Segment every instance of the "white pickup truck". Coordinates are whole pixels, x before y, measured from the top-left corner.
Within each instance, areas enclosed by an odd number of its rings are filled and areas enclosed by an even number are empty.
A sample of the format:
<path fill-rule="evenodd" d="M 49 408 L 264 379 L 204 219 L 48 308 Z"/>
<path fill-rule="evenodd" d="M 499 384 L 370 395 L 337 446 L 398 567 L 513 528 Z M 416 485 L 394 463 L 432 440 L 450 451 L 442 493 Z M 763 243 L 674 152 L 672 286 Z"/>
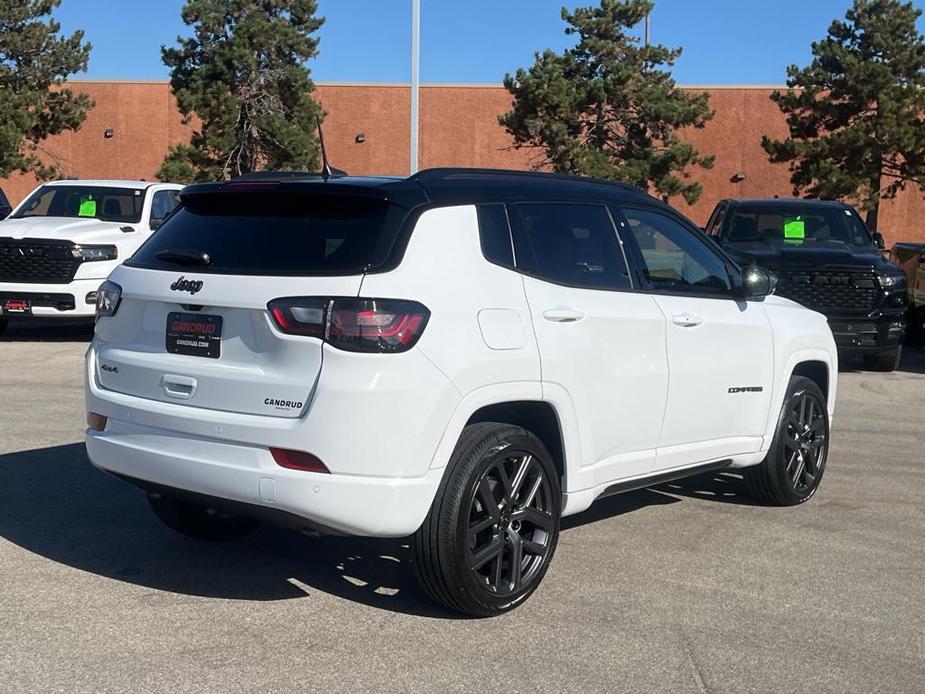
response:
<path fill-rule="evenodd" d="M 61 180 L 40 185 L 0 223 L 0 334 L 6 329 L 11 319 L 47 318 L 94 319 L 97 288 L 112 270 L 136 250 L 175 208 L 182 185 L 141 181 Z"/>

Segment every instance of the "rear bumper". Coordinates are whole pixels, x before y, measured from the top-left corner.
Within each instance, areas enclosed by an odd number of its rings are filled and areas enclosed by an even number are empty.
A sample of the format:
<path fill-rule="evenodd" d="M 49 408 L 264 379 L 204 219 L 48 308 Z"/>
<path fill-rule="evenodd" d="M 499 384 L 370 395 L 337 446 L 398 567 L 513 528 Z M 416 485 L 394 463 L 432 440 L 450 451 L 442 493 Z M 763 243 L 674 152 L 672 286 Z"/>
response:
<path fill-rule="evenodd" d="M 45 318 L 59 318 L 66 319 L 83 318 L 92 319 L 95 315 L 96 305 L 85 302 L 87 295 L 97 291 L 105 279 L 81 279 L 65 284 L 0 283 L 0 304 L 7 299 L 24 299 L 30 301 L 32 308 L 31 315 L 5 317 L 14 319 Z"/>
<path fill-rule="evenodd" d="M 87 452 L 92 463 L 102 470 L 156 487 L 178 490 L 263 508 L 306 519 L 305 526 L 325 528 L 352 535 L 380 537 L 402 537 L 413 533 L 424 519 L 439 486 L 443 470 L 432 470 L 422 477 L 409 479 L 311 473 L 281 468 L 274 462 L 268 449 L 214 440 L 206 440 L 117 420 L 109 420 L 104 432 L 88 430 L 86 437 Z"/>

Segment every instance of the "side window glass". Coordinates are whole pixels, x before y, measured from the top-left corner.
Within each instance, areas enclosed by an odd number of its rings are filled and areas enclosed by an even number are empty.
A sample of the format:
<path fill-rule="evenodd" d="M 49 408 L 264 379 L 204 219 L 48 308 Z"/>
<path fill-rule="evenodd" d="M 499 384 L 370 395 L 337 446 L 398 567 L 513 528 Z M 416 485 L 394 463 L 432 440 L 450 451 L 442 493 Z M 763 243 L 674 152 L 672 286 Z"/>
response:
<path fill-rule="evenodd" d="M 663 214 L 648 210 L 622 209 L 629 227 L 629 236 L 638 248 L 644 275 L 653 289 L 694 294 L 716 294 L 731 291 L 732 283 L 724 261 L 690 230 L 675 220 Z"/>
<path fill-rule="evenodd" d="M 515 267 L 511 236 L 507 214 L 504 204 L 483 204 L 477 206 L 481 246 L 483 255 L 490 262 L 511 269 Z"/>
<path fill-rule="evenodd" d="M 624 289 L 632 287 L 622 250 L 607 208 L 597 204 L 537 203 L 524 203 L 515 206 L 517 221 L 514 237 L 518 268 L 551 282 L 578 287 L 604 289 Z"/>
<path fill-rule="evenodd" d="M 720 205 L 714 213 L 707 227 L 707 233 L 711 236 L 715 237 L 719 235 L 722 228 L 726 210 L 726 205 Z"/>
<path fill-rule="evenodd" d="M 168 190 L 155 192 L 152 201 L 151 222 L 162 222 L 176 206 L 178 202 L 178 195 L 176 191 Z"/>

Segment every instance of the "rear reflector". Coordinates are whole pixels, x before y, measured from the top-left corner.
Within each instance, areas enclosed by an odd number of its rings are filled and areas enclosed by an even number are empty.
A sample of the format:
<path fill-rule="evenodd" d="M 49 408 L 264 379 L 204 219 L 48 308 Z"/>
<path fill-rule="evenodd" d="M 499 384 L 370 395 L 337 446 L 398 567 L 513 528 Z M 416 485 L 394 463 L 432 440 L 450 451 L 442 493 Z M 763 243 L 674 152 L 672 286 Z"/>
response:
<path fill-rule="evenodd" d="M 330 472 L 319 458 L 307 452 L 275 448 L 270 448 L 270 451 L 276 463 L 282 467 L 289 469 L 329 474 Z"/>
<path fill-rule="evenodd" d="M 99 414 L 91 412 L 87 414 L 87 425 L 89 429 L 96 431 L 104 431 L 108 421 L 107 417 Z"/>
<path fill-rule="evenodd" d="M 390 299 L 300 297 L 288 297 L 269 301 L 268 308 L 280 330 L 285 333 L 321 338 L 338 349 L 354 352 L 377 353 L 392 353 L 408 351 L 420 339 L 430 315 L 428 309 L 417 302 Z"/>

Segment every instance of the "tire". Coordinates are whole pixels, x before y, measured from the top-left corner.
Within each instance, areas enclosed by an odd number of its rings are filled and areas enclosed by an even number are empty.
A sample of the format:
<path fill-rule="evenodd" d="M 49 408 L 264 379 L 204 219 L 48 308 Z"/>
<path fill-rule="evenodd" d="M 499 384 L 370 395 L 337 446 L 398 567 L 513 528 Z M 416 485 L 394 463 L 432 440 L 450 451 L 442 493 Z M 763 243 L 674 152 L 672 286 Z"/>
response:
<path fill-rule="evenodd" d="M 512 609 L 525 601 L 541 582 L 553 557 L 558 539 L 561 508 L 560 478 L 549 452 L 536 436 L 520 427 L 495 423 L 478 423 L 465 428 L 455 449 L 429 513 L 412 542 L 416 572 L 423 588 L 432 599 L 452 611 L 478 617 L 494 616 Z"/>
<path fill-rule="evenodd" d="M 907 319 L 907 342 L 914 345 L 925 345 L 925 307 L 913 308 L 910 309 Z"/>
<path fill-rule="evenodd" d="M 147 494 L 148 501 L 155 515 L 170 529 L 196 539 L 210 541 L 224 541 L 238 539 L 254 531 L 261 524 L 257 520 L 234 515 L 216 509 L 196 505 L 161 494 Z"/>
<path fill-rule="evenodd" d="M 780 506 L 791 506 L 805 503 L 817 492 L 824 474 L 829 446 L 829 418 L 824 395 L 816 383 L 805 377 L 793 376 L 790 380 L 771 446 L 764 461 L 758 465 L 744 469 L 743 474 L 746 485 L 752 496 L 767 503 Z"/>
<path fill-rule="evenodd" d="M 867 369 L 875 371 L 886 372 L 891 372 L 898 368 L 900 362 L 902 351 L 902 347 L 900 346 L 888 352 L 866 355 L 864 355 L 864 362 Z"/>

